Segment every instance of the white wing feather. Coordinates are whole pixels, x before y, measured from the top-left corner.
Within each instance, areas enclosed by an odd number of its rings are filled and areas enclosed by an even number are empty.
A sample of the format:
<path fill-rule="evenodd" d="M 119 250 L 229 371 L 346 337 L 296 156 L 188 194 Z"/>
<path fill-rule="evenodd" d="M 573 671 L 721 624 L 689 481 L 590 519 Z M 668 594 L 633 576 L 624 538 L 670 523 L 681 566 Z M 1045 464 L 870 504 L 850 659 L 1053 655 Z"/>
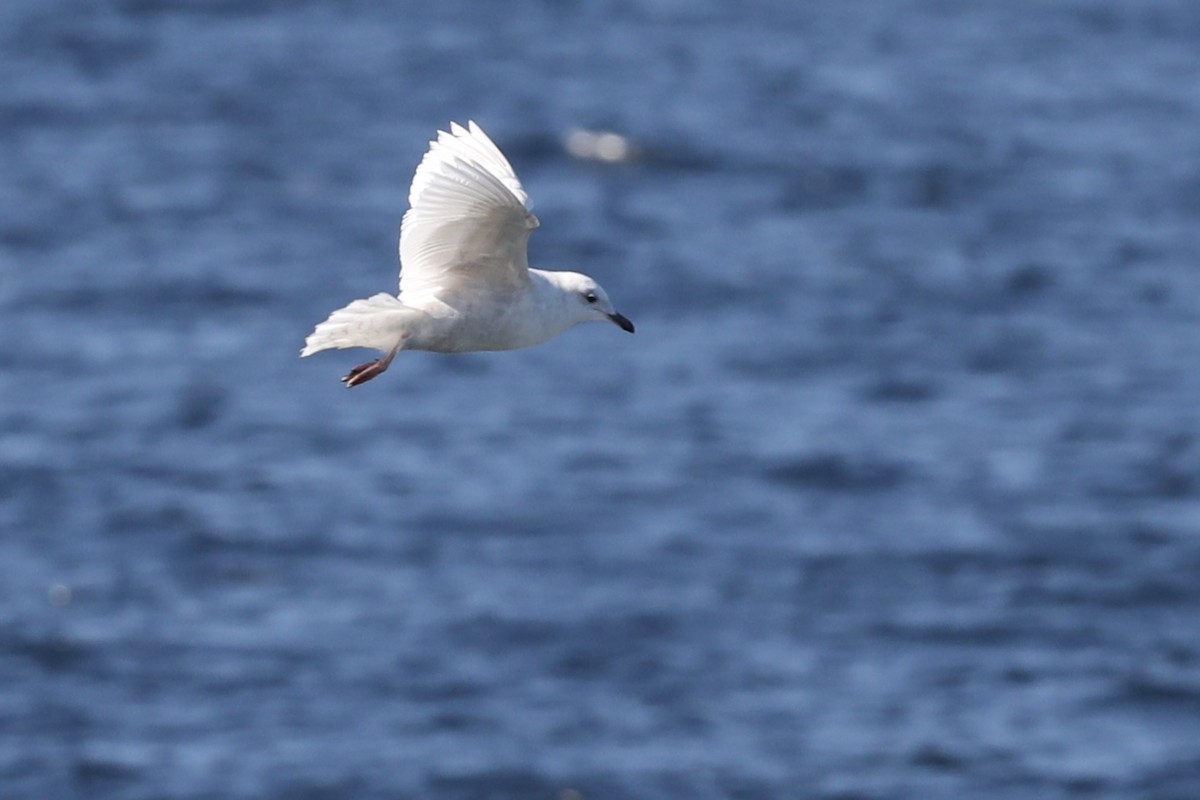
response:
<path fill-rule="evenodd" d="M 399 251 L 401 263 L 400 292 L 413 294 L 478 285 L 489 287 L 522 286 L 529 282 L 526 244 L 530 231 L 538 225 L 536 217 L 526 209 L 527 196 L 507 159 L 477 124 L 470 122 L 467 129 L 453 122 L 449 133 L 440 131 L 416 170 L 409 194 L 410 208 L 402 219 Z"/>

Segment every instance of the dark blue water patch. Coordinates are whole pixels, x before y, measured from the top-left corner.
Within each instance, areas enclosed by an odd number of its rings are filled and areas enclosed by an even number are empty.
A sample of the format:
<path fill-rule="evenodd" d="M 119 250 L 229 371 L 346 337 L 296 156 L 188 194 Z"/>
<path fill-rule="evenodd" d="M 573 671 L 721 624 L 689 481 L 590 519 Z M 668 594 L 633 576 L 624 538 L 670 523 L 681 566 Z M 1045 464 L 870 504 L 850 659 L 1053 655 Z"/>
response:
<path fill-rule="evenodd" d="M 272 302 L 273 294 L 259 289 L 217 284 L 210 280 L 192 282 L 175 280 L 167 283 L 141 282 L 121 287 L 66 290 L 35 299 L 34 303 L 50 310 L 83 313 L 127 314 L 135 310 L 155 309 L 162 313 L 185 311 L 192 308 L 195 313 L 210 313 L 214 308 L 226 311 L 243 307 L 259 308 Z"/>
<path fill-rule="evenodd" d="M 1200 490 L 1200 448 L 1193 432 L 1188 429 L 1180 429 L 1144 443 L 1144 448 L 1113 482 L 1097 485 L 1094 491 L 1103 496 L 1153 497 L 1178 500 L 1196 496 Z"/>
<path fill-rule="evenodd" d="M 846 364 L 848 359 L 862 361 L 867 354 L 866 349 L 847 342 L 840 348 L 832 350 L 797 336 L 793 339 L 766 341 L 761 347 L 748 351 L 740 350 L 728 356 L 724 366 L 729 372 L 751 378 L 786 382 L 790 383 L 811 374 L 834 370 Z"/>
<path fill-rule="evenodd" d="M 335 800 L 347 797 L 369 797 L 374 795 L 376 789 L 369 780 L 361 777 L 349 776 L 339 779 L 317 777 L 306 779 L 281 774 L 278 782 L 280 791 L 283 796 L 296 798 L 300 800 Z"/>
<path fill-rule="evenodd" d="M 3 634 L 6 652 L 15 658 L 26 659 L 40 670 L 50 673 L 60 673 L 74 670 L 94 668 L 94 650 L 83 643 L 71 639 L 60 630 L 37 632 L 20 632 L 13 630 Z"/>
<path fill-rule="evenodd" d="M 176 410 L 177 425 L 180 429 L 196 431 L 210 428 L 221 419 L 227 409 L 228 390 L 224 387 L 206 383 L 197 383 L 188 387 L 183 391 Z"/>
<path fill-rule="evenodd" d="M 509 537 L 515 535 L 522 537 L 550 537 L 560 535 L 563 529 L 563 521 L 556 519 L 550 519 L 536 513 L 526 514 L 517 513 L 498 516 L 485 511 L 463 509 L 441 513 L 424 514 L 415 520 L 416 527 L 431 534 L 454 535 L 466 534 L 481 537 L 496 536 Z M 587 527 L 590 523 L 585 520 L 578 520 L 569 527 L 574 530 Z"/>
<path fill-rule="evenodd" d="M 870 173 L 863 168 L 836 165 L 824 166 L 813 165 L 798 171 L 786 182 L 780 201 L 780 209 L 788 211 L 809 211 L 836 208 L 850 204 L 862 204 L 867 198 Z"/>
<path fill-rule="evenodd" d="M 1187 800 L 1191 795 L 1193 788 L 1200 779 L 1200 760 L 1184 757 L 1158 770 L 1136 783 L 1138 789 L 1152 790 L 1159 796 L 1167 800 Z"/>
<path fill-rule="evenodd" d="M 147 61 L 156 54 L 157 43 L 143 32 L 123 27 L 119 29 L 114 26 L 92 25 L 87 28 L 60 29 L 44 39 L 35 32 L 27 30 L 18 40 L 35 41 L 44 41 L 57 52 L 65 53 L 74 67 L 82 74 L 102 80 L 135 63 Z"/>
<path fill-rule="evenodd" d="M 791 488 L 824 491 L 861 493 L 876 492 L 895 489 L 908 479 L 908 469 L 903 464 L 872 460 L 857 460 L 841 453 L 820 453 L 766 468 L 763 473 L 769 480 Z"/>
<path fill-rule="evenodd" d="M 938 395 L 937 383 L 931 379 L 923 379 L 916 377 L 887 376 L 871 381 L 863 390 L 863 394 L 868 400 L 884 403 L 921 403 L 935 399 Z"/>
<path fill-rule="evenodd" d="M 1127 677 L 1120 681 L 1114 694 L 1107 702 L 1137 709 L 1142 712 L 1163 711 L 1178 719 L 1192 735 L 1200 738 L 1200 726 L 1195 723 L 1196 714 L 1200 712 L 1200 675 L 1192 674 L 1172 679 L 1141 674 Z"/>
<path fill-rule="evenodd" d="M 1041 294 L 1054 286 L 1054 271 L 1045 266 L 1034 262 L 1016 266 L 1005 276 L 1003 286 L 1008 295 L 1014 298 L 1027 298 Z"/>
<path fill-rule="evenodd" d="M 924 745 L 910 756 L 911 763 L 920 768 L 953 773 L 960 772 L 969 762 L 969 758 L 962 755 L 935 745 Z"/>
<path fill-rule="evenodd" d="M 465 775 L 436 775 L 431 778 L 428 789 L 439 796 L 459 800 L 502 800 L 513 797 L 562 797 L 563 784 L 528 770 L 496 769 Z"/>
<path fill-rule="evenodd" d="M 1196 567 L 1194 554 L 1174 564 L 1157 566 L 1138 576 L 1125 574 L 1111 561 L 1096 559 L 1077 559 L 1066 562 L 1055 559 L 1033 571 L 1027 595 L 1021 600 L 1036 607 L 1041 601 L 1080 607 L 1125 609 L 1185 607 L 1191 605 L 1190 576 Z"/>
<path fill-rule="evenodd" d="M 49 249 L 52 245 L 58 241 L 59 229 L 52 220 L 44 220 L 36 222 L 22 222 L 10 220 L 0 225 L 0 240 L 6 248 L 17 253 L 32 253 Z"/>

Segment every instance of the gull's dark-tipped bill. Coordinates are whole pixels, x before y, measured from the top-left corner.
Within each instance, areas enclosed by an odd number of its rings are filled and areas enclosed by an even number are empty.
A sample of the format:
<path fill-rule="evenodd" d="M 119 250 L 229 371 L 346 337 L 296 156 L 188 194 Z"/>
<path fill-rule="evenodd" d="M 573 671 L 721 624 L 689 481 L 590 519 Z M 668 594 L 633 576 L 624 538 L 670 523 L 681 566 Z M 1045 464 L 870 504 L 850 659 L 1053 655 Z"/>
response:
<path fill-rule="evenodd" d="M 635 326 L 630 320 L 621 314 L 615 313 L 608 317 L 617 325 L 624 330 L 630 333 L 635 333 Z"/>

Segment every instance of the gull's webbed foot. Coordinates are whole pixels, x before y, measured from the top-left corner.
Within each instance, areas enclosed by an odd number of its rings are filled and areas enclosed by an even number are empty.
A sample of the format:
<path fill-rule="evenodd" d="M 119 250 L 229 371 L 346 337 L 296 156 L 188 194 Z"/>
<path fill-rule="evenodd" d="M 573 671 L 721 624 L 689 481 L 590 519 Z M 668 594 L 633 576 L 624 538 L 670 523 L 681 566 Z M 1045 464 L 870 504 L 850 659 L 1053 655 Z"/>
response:
<path fill-rule="evenodd" d="M 349 389 L 370 380 L 386 371 L 390 361 L 381 358 L 356 366 L 345 376 L 341 380 Z"/>

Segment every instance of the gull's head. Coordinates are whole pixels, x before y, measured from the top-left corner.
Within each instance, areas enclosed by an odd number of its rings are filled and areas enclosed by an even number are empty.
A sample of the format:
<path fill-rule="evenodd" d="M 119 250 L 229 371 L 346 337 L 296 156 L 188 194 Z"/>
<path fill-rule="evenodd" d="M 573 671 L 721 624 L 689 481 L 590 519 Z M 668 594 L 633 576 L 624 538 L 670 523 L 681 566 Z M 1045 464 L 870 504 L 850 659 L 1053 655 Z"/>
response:
<path fill-rule="evenodd" d="M 635 329 L 633 324 L 628 318 L 617 312 L 604 289 L 591 277 L 578 273 L 559 272 L 555 273 L 559 287 L 567 295 L 567 302 L 579 322 L 592 321 L 610 321 L 629 333 L 633 333 Z"/>

